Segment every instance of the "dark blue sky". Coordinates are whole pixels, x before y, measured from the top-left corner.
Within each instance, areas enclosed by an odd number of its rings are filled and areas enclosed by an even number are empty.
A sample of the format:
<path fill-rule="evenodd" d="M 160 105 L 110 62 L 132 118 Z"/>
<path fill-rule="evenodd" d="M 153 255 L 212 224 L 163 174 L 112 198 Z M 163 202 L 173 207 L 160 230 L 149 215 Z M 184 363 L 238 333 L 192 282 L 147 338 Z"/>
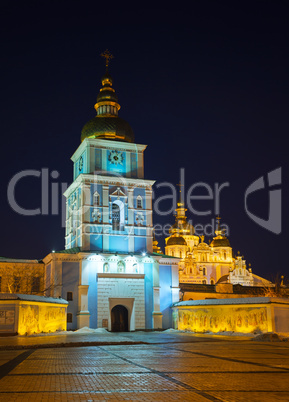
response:
<path fill-rule="evenodd" d="M 172 6 L 150 8 L 136 2 L 133 9 L 120 3 L 118 7 L 109 4 L 101 5 L 95 2 L 13 2 L 1 6 L 1 77 L 2 111 L 1 182 L 1 235 L 0 256 L 23 258 L 42 258 L 53 249 L 60 250 L 64 248 L 64 230 L 61 226 L 60 216 L 45 216 L 23 217 L 13 211 L 7 201 L 7 184 L 16 173 L 27 169 L 59 171 L 59 178 L 49 183 L 72 183 L 72 163 L 69 159 L 80 143 L 80 133 L 83 126 L 95 114 L 93 108 L 104 71 L 104 62 L 99 56 L 107 47 L 115 56 L 110 69 L 121 107 L 120 116 L 128 121 L 134 130 L 136 142 L 148 145 L 145 155 L 145 176 L 160 183 L 166 181 L 174 184 L 178 182 L 180 169 L 185 168 L 186 189 L 196 182 L 204 182 L 213 187 L 215 183 L 230 183 L 221 194 L 220 216 L 230 229 L 230 240 L 235 252 L 240 251 L 252 265 L 253 272 L 271 279 L 278 273 L 289 276 L 287 256 L 288 222 L 288 82 L 289 61 L 288 52 L 288 6 L 286 1 L 262 1 L 245 2 L 209 1 L 182 3 L 182 7 Z M 244 208 L 244 194 L 247 187 L 255 180 L 282 166 L 282 233 L 277 235 L 259 226 L 248 217 Z M 37 208 L 41 202 L 40 180 L 35 178 L 22 180 L 16 188 L 16 199 L 24 208 Z M 268 190 L 253 194 L 249 201 L 250 210 L 266 220 L 268 212 Z M 187 213 L 194 223 L 210 223 L 215 214 L 201 217 Z M 173 215 L 161 217 L 154 214 L 154 224 L 174 223 Z M 213 209 L 212 200 L 194 203 L 196 209 L 204 210 Z M 165 194 L 156 188 L 156 197 Z M 163 249 L 165 240 L 159 239 Z"/>

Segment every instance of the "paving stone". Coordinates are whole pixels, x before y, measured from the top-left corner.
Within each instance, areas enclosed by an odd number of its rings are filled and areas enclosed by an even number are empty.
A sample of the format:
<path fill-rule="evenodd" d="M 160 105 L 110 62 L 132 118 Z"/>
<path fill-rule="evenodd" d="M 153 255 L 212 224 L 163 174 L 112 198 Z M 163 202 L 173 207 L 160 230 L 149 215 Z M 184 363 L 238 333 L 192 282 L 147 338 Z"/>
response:
<path fill-rule="evenodd" d="M 259 343 L 235 339 L 214 342 L 199 338 L 195 341 L 188 342 L 189 337 L 170 337 L 170 342 L 164 342 L 165 335 L 148 334 L 148 338 L 143 334 L 121 334 L 113 339 L 124 339 L 149 340 L 148 344 L 118 345 L 55 348 L 20 351 L 11 350 L 7 351 L 0 350 L 0 372 L 2 376 L 0 382 L 0 401 L 156 401 L 192 401 L 201 402 L 212 401 L 216 402 L 225 401 L 232 402 L 289 401 L 289 348 L 271 343 Z"/>

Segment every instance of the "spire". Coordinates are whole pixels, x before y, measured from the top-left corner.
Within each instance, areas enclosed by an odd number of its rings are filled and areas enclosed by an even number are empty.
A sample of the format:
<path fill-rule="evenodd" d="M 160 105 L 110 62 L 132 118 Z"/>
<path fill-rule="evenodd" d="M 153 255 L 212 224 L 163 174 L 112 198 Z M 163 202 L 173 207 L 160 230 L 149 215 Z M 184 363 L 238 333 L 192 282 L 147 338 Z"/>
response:
<path fill-rule="evenodd" d="M 157 241 L 155 236 L 155 232 L 153 229 L 153 252 L 160 254 L 162 254 L 162 250 L 161 249 L 158 245 L 158 241 Z"/>
<path fill-rule="evenodd" d="M 194 233 L 194 229 L 192 225 L 187 222 L 186 211 L 185 204 L 183 198 L 182 190 L 183 184 L 179 183 L 177 185 L 179 188 L 179 200 L 177 203 L 177 207 L 175 210 L 175 223 L 170 229 L 170 233 L 174 234 L 185 235 L 193 235 Z"/>
<path fill-rule="evenodd" d="M 102 84 L 102 87 L 97 98 L 97 102 L 94 107 L 97 112 L 97 116 L 108 117 L 118 116 L 118 112 L 120 108 L 117 97 L 113 88 L 112 89 L 113 80 L 109 73 L 108 68 L 110 61 L 114 56 L 106 49 L 105 52 L 101 53 L 101 57 L 105 59 L 106 70 L 104 75 L 101 80 Z"/>
<path fill-rule="evenodd" d="M 102 86 L 97 97 L 97 101 L 94 107 L 96 111 L 96 116 L 88 121 L 83 127 L 81 133 L 81 141 L 83 141 L 87 138 L 96 139 L 103 139 L 134 143 L 134 134 L 132 129 L 128 122 L 117 115 L 120 107 L 116 93 L 112 86 L 113 84 L 113 80 L 108 70 L 113 55 L 107 50 L 100 55 L 105 59 L 105 73 L 101 80 Z"/>
<path fill-rule="evenodd" d="M 221 236 L 223 232 L 220 227 L 220 223 L 221 217 L 218 215 L 216 218 L 217 224 L 217 228 L 215 232 L 215 233 L 217 236 Z"/>

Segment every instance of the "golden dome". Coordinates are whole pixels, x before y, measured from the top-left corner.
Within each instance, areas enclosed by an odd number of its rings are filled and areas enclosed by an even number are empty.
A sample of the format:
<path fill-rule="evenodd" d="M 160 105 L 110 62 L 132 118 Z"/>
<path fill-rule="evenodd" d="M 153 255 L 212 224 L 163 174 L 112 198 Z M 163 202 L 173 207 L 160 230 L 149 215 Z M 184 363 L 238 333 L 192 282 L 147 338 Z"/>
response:
<path fill-rule="evenodd" d="M 88 121 L 84 126 L 81 132 L 81 142 L 86 138 L 96 138 L 129 142 L 134 142 L 134 134 L 130 125 L 124 120 L 117 116 L 120 108 L 115 90 L 112 87 L 113 80 L 107 70 L 105 74 L 102 78 L 102 87 L 97 97 L 97 102 L 94 107 L 95 107 L 97 114 L 94 118 Z"/>
<path fill-rule="evenodd" d="M 185 240 L 182 236 L 174 236 L 170 237 L 167 241 L 167 242 L 166 246 L 179 245 L 184 245 L 186 246 L 187 244 Z"/>

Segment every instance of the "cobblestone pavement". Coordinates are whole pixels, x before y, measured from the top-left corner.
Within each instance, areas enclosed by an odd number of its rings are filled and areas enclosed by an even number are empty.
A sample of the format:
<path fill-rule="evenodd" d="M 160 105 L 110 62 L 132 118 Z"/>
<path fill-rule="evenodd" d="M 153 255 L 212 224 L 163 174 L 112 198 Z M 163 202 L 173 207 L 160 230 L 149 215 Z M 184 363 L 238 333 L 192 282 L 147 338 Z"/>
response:
<path fill-rule="evenodd" d="M 285 342 L 267 343 L 223 338 L 189 337 L 175 337 L 176 342 L 151 342 L 166 338 L 148 334 L 149 344 L 93 346 L 0 351 L 0 401 L 171 401 L 175 400 L 200 402 L 211 401 L 244 401 L 248 402 L 271 401 L 289 401 L 289 344 Z M 137 336 L 146 339 L 146 335 L 142 334 Z"/>

